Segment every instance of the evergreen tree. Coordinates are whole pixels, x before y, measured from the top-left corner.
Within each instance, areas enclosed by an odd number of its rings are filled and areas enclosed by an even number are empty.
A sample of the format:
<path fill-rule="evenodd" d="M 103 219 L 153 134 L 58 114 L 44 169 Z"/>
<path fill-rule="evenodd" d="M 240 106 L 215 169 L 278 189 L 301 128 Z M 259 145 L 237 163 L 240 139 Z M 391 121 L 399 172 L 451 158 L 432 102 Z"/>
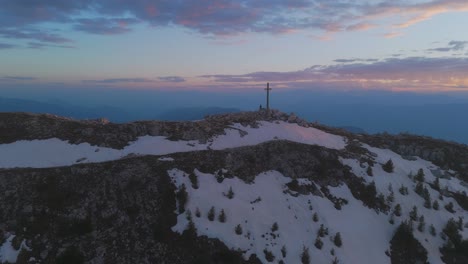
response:
<path fill-rule="evenodd" d="M 198 218 L 202 217 L 201 216 L 201 213 L 198 207 L 197 207 L 195 212 L 195 216 Z"/>
<path fill-rule="evenodd" d="M 317 237 L 315 242 L 314 244 L 317 249 L 321 249 L 323 247 L 323 243 L 321 239 L 319 238 L 321 237 Z"/>
<path fill-rule="evenodd" d="M 224 223 L 226 220 L 226 216 L 224 210 L 225 209 L 221 209 L 221 211 L 218 217 L 219 222 Z"/>
<path fill-rule="evenodd" d="M 273 262 L 275 258 L 275 257 L 272 252 L 266 249 L 263 250 L 265 257 L 265 259 L 269 262 Z"/>
<path fill-rule="evenodd" d="M 462 236 L 460 235 L 457 222 L 452 218 L 451 218 L 443 229 L 443 233 L 447 236 L 448 240 L 448 242 L 452 244 L 451 246 L 457 247 L 461 243 L 462 239 Z"/>
<path fill-rule="evenodd" d="M 184 213 L 186 204 L 188 199 L 188 194 L 186 190 L 185 184 L 182 184 L 181 188 L 177 191 L 176 196 L 176 198 L 178 202 L 179 207 L 178 210 L 180 214 Z"/>
<path fill-rule="evenodd" d="M 401 216 L 401 205 L 399 204 L 397 204 L 394 209 L 394 212 L 393 212 L 395 216 L 399 216 L 397 217 Z"/>
<path fill-rule="evenodd" d="M 215 215 L 215 210 L 214 206 L 212 206 L 209 211 L 208 214 L 208 220 L 210 221 L 214 221 Z"/>
<path fill-rule="evenodd" d="M 279 227 L 278 226 L 277 222 L 273 223 L 273 224 L 271 228 L 272 233 L 273 232 L 277 231 Z"/>
<path fill-rule="evenodd" d="M 439 210 L 439 204 L 437 200 L 434 200 L 433 205 L 432 203 L 432 208 L 435 210 Z"/>
<path fill-rule="evenodd" d="M 391 263 L 401 263 L 405 264 L 420 263 L 427 263 L 427 250 L 420 244 L 418 240 L 414 238 L 413 232 L 410 226 L 407 222 L 403 222 L 397 229 L 393 237 L 390 242 L 390 253 Z"/>
<path fill-rule="evenodd" d="M 414 190 L 419 196 L 423 197 L 424 187 L 422 182 L 417 182 L 416 186 Z"/>
<path fill-rule="evenodd" d="M 440 186 L 439 177 L 436 177 L 433 183 L 434 187 L 435 190 L 440 191 Z"/>
<path fill-rule="evenodd" d="M 436 234 L 436 230 L 434 226 L 433 225 L 432 223 L 429 228 L 429 231 L 432 236 L 435 236 Z"/>
<path fill-rule="evenodd" d="M 232 187 L 230 187 L 227 194 L 226 195 L 227 198 L 229 199 L 233 199 L 234 195 L 234 193 Z"/>
<path fill-rule="evenodd" d="M 418 231 L 423 232 L 424 232 L 425 226 L 424 216 L 422 214 L 419 218 L 418 229 L 417 227 Z"/>
<path fill-rule="evenodd" d="M 449 202 L 446 206 L 445 204 L 445 209 L 450 212 L 453 213 L 455 212 L 453 208 L 454 206 L 452 202 Z"/>
<path fill-rule="evenodd" d="M 367 168 L 366 172 L 368 176 L 373 176 L 373 171 L 371 166 L 369 165 Z"/>
<path fill-rule="evenodd" d="M 391 205 L 394 201 L 394 193 L 392 190 L 389 195 L 388 195 L 386 200 L 389 205 Z"/>
<path fill-rule="evenodd" d="M 394 165 L 392 160 L 390 158 L 386 163 L 382 165 L 382 169 L 386 172 L 388 173 L 392 173 L 394 170 Z"/>
<path fill-rule="evenodd" d="M 414 206 L 412 210 L 409 215 L 410 215 L 410 219 L 413 221 L 417 221 L 418 217 L 418 211 L 416 206 Z"/>
<path fill-rule="evenodd" d="M 242 228 L 240 224 L 238 224 L 235 228 L 235 232 L 237 235 L 241 235 L 243 232 Z"/>
<path fill-rule="evenodd" d="M 198 189 L 199 187 L 198 178 L 194 172 L 193 172 L 189 174 L 189 179 L 191 182 L 192 188 L 194 189 Z"/>
<path fill-rule="evenodd" d="M 425 187 L 424 186 L 423 197 L 425 201 L 424 203 L 424 207 L 430 209 L 431 207 L 431 201 L 430 194 L 427 188 Z"/>
<path fill-rule="evenodd" d="M 186 218 L 188 221 L 187 227 L 187 231 L 190 235 L 194 236 L 195 234 L 196 236 L 197 230 L 193 221 L 191 212 L 192 211 L 188 210 L 186 212 Z"/>
<path fill-rule="evenodd" d="M 314 213 L 313 216 L 313 220 L 314 222 L 318 222 L 318 217 L 317 213 Z"/>
<path fill-rule="evenodd" d="M 325 228 L 323 224 L 321 224 L 319 229 L 318 231 L 318 235 L 319 237 L 323 237 L 327 235 L 328 235 L 328 228 Z"/>
<path fill-rule="evenodd" d="M 337 232 L 333 240 L 335 245 L 338 247 L 341 247 L 342 245 L 342 241 L 341 237 L 340 232 Z"/>
<path fill-rule="evenodd" d="M 400 194 L 404 195 L 408 195 L 408 191 L 407 187 L 406 187 L 402 185 L 401 186 L 399 189 Z"/>
<path fill-rule="evenodd" d="M 415 177 L 415 181 L 416 180 L 420 182 L 424 182 L 425 180 L 425 176 L 424 172 L 422 168 L 421 167 L 418 171 L 418 172 Z"/>
<path fill-rule="evenodd" d="M 339 261 L 337 257 L 336 257 L 332 260 L 332 264 L 339 264 Z"/>
<path fill-rule="evenodd" d="M 283 258 L 285 258 L 287 254 L 287 251 L 285 245 L 283 245 L 281 249 L 281 253 Z"/>
<path fill-rule="evenodd" d="M 393 225 L 394 223 L 394 214 L 391 214 L 389 219 L 389 223 Z"/>
<path fill-rule="evenodd" d="M 457 225 L 459 230 L 462 231 L 463 231 L 463 226 L 464 228 L 463 223 L 463 217 L 460 216 L 458 219 Z"/>
<path fill-rule="evenodd" d="M 309 254 L 308 249 L 307 247 L 303 246 L 303 250 L 301 254 L 301 263 L 304 264 L 310 264 L 310 258 Z"/>

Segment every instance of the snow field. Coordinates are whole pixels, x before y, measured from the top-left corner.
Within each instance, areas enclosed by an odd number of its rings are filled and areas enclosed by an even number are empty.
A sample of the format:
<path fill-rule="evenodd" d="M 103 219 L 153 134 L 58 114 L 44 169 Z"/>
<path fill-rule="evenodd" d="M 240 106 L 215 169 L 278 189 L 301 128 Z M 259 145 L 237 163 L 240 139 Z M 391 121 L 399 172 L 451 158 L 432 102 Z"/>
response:
<path fill-rule="evenodd" d="M 43 140 L 19 141 L 8 144 L 0 144 L 0 168 L 31 167 L 37 168 L 63 166 L 67 166 L 80 163 L 102 162 L 119 159 L 131 154 L 142 155 L 165 155 L 178 152 L 185 152 L 212 149 L 217 150 L 254 145 L 273 140 L 282 139 L 306 144 L 317 145 L 335 149 L 343 149 L 347 144 L 343 137 L 330 134 L 314 128 L 307 128 L 284 122 L 273 122 L 260 121 L 259 128 L 245 127 L 239 124 L 234 124 L 229 128 L 225 128 L 225 134 L 213 137 L 206 144 L 202 144 L 195 140 L 189 141 L 171 141 L 161 136 L 142 136 L 121 150 L 109 148 L 92 146 L 88 143 L 82 143 L 77 145 L 55 138 Z M 248 134 L 242 136 L 240 130 Z"/>
<path fill-rule="evenodd" d="M 201 173 L 195 170 L 199 183 L 199 189 L 193 189 L 187 173 L 174 169 L 167 172 L 178 189 L 184 184 L 188 193 L 188 201 L 185 208 L 191 211 L 193 221 L 196 227 L 198 235 L 205 235 L 211 238 L 218 238 L 231 249 L 245 251 L 244 256 L 247 260 L 251 254 L 255 254 L 264 263 L 269 263 L 265 258 L 264 249 L 271 251 L 275 257 L 274 264 L 281 259 L 286 263 L 301 263 L 300 257 L 303 251 L 303 246 L 308 247 L 310 256 L 314 263 L 331 263 L 334 257 L 330 253 L 332 248 L 335 252 L 335 256 L 343 263 L 390 263 L 390 259 L 385 254 L 392 235 L 386 215 L 380 214 L 362 205 L 361 201 L 354 199 L 346 185 L 329 189 L 335 196 L 347 199 L 349 203 L 338 210 L 334 206 L 328 199 L 311 195 L 300 195 L 296 197 L 284 192 L 290 179 L 275 171 L 270 171 L 259 174 L 253 184 L 247 184 L 238 178 L 226 179 L 221 183 L 217 183 L 215 175 Z M 213 221 L 208 221 L 207 214 L 213 205 L 216 209 L 216 218 L 222 208 L 226 212 L 226 223 L 219 222 L 217 218 Z M 321 239 L 323 243 L 322 249 L 317 249 L 314 245 L 318 230 L 321 224 L 329 230 L 329 234 Z M 185 213 L 178 215 L 177 223 L 172 230 L 181 233 L 187 228 L 188 221 Z M 343 242 L 343 246 L 339 248 L 335 246 L 331 239 L 340 231 Z M 242 225 L 243 235 L 237 235 L 234 230 L 237 224 Z M 231 186 L 235 194 L 232 199 L 228 199 L 225 195 Z M 281 255 L 281 249 L 284 245 L 288 251 L 284 259 Z M 276 232 L 272 232 L 272 225 L 276 222 L 279 228 Z M 313 221 L 312 217 L 315 212 L 319 217 L 318 223 Z M 201 218 L 196 217 L 194 213 L 198 208 L 201 213 Z M 262 198 L 260 202 L 253 203 L 258 197 Z M 275 234 L 276 238 L 271 237 L 271 233 Z M 313 209 L 309 210 L 309 204 Z"/>
<path fill-rule="evenodd" d="M 440 257 L 441 255 L 439 249 L 445 242 L 440 235 L 448 220 L 451 218 L 458 220 L 459 217 L 463 217 L 465 222 L 468 221 L 468 213 L 462 208 L 458 204 L 453 198 L 444 196 L 442 201 L 439 198 L 439 191 L 432 189 L 428 183 L 432 183 L 436 178 L 430 170 L 441 169 L 429 161 L 416 157 L 416 160 L 412 161 L 404 159 L 399 155 L 387 149 L 381 149 L 364 145 L 369 151 L 375 154 L 374 161 L 376 162 L 372 168 L 373 172 L 373 176 L 368 176 L 366 172 L 368 164 L 363 168 L 357 160 L 351 159 L 341 159 L 342 163 L 351 167 L 354 174 L 361 177 L 368 183 L 375 182 L 376 188 L 378 193 L 382 193 L 386 197 L 390 195 L 389 186 L 391 184 L 394 195 L 394 201 L 391 205 L 391 209 L 387 217 L 387 224 L 396 204 L 401 204 L 401 217 L 394 216 L 395 225 L 387 227 L 387 230 L 392 230 L 391 235 L 401 222 L 409 219 L 409 214 L 416 205 L 418 212 L 418 217 L 423 215 L 425 220 L 425 227 L 424 232 L 417 231 L 418 221 L 414 222 L 414 235 L 425 248 L 428 252 L 428 260 L 430 264 L 443 263 Z M 422 168 L 425 175 L 425 181 L 422 185 L 428 189 L 432 201 L 437 200 L 439 204 L 439 210 L 424 207 L 424 199 L 414 191 L 416 185 L 415 181 L 407 176 L 410 174 L 415 175 Z M 468 191 L 468 188 L 462 185 L 460 180 L 453 177 L 450 179 L 439 178 L 441 189 L 444 189 L 446 185 L 450 191 Z M 391 158 L 395 166 L 394 172 L 388 173 L 383 170 L 381 165 L 387 162 Z M 451 201 L 454 205 L 455 213 L 450 213 L 443 207 Z M 403 195 L 398 191 L 401 186 L 408 187 L 408 195 Z M 436 236 L 432 236 L 428 230 L 431 224 L 436 228 Z M 461 233 L 464 238 L 468 238 L 468 231 L 466 227 Z M 390 235 L 388 242 L 392 239 Z"/>

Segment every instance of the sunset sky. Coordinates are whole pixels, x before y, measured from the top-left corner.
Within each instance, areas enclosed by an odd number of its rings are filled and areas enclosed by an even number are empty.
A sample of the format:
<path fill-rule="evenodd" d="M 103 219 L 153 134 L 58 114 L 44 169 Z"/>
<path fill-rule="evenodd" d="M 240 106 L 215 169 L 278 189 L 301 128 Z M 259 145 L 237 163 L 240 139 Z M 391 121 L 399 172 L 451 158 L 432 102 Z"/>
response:
<path fill-rule="evenodd" d="M 429 92 L 468 91 L 468 0 L 373 0 L 363 1 L 341 0 L 258 0 L 254 1 L 236 0 L 100 0 L 67 1 L 63 0 L 0 0 L 0 89 L 24 85 L 54 86 L 80 88 L 92 87 L 188 90 L 256 89 L 269 81 L 276 88 L 351 90 L 355 89 Z"/>

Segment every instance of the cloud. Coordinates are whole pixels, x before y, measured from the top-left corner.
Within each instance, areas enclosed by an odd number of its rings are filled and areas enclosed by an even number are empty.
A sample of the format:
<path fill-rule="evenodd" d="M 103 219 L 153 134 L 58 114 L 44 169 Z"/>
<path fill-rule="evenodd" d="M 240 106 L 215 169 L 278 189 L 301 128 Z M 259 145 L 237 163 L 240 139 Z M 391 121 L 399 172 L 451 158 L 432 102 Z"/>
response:
<path fill-rule="evenodd" d="M 463 51 L 467 46 L 468 48 L 468 41 L 450 41 L 446 47 L 442 47 L 436 48 L 428 49 L 428 51 L 444 52 L 459 51 Z"/>
<path fill-rule="evenodd" d="M 38 79 L 34 77 L 22 76 L 3 76 L 5 77 L 1 77 L 0 80 L 7 81 L 29 81 L 36 80 Z"/>
<path fill-rule="evenodd" d="M 370 29 L 376 27 L 375 25 L 368 23 L 359 23 L 351 25 L 350 25 L 346 27 L 346 30 L 349 31 L 362 31 Z"/>
<path fill-rule="evenodd" d="M 391 32 L 384 34 L 384 37 L 387 38 L 394 38 L 402 35 L 402 33 L 400 32 Z"/>
<path fill-rule="evenodd" d="M 460 89 L 468 86 L 468 77 L 465 76 L 468 71 L 468 58 L 451 58 L 445 57 L 441 58 L 413 57 L 399 58 L 391 57 L 379 61 L 369 62 L 365 59 L 337 60 L 343 62 L 335 65 L 316 65 L 303 70 L 286 72 L 256 72 L 239 75 L 210 75 L 200 76 L 217 83 L 257 83 L 272 82 L 285 87 L 339 87 L 343 88 L 360 87 L 366 87 L 392 89 L 421 89 L 421 90 L 434 88 L 441 89 Z"/>
<path fill-rule="evenodd" d="M 74 28 L 75 30 L 82 31 L 93 34 L 107 35 L 122 34 L 131 31 L 129 26 L 138 23 L 138 20 L 130 18 L 120 18 L 114 19 L 100 18 L 95 19 L 77 19 Z"/>
<path fill-rule="evenodd" d="M 32 49 L 42 49 L 51 47 L 58 48 L 67 48 L 71 49 L 76 47 L 69 45 L 59 45 L 47 44 L 39 42 L 29 42 L 27 46 L 27 48 Z"/>
<path fill-rule="evenodd" d="M 16 47 L 16 45 L 4 43 L 0 43 L 0 50 L 3 49 L 11 49 Z"/>
<path fill-rule="evenodd" d="M 31 29 L 25 29 L 21 30 L 13 29 L 4 29 L 0 27 L 0 37 L 11 39 L 20 39 L 33 40 L 42 42 L 47 43 L 67 43 L 72 42 L 72 40 L 61 36 L 57 34 L 53 33 L 44 32 L 43 30 Z"/>
<path fill-rule="evenodd" d="M 158 77 L 159 80 L 165 82 L 178 83 L 187 81 L 182 77 L 176 76 L 167 76 L 165 77 Z"/>
<path fill-rule="evenodd" d="M 149 79 L 143 78 L 110 78 L 112 79 L 93 80 L 83 80 L 82 82 L 86 83 L 103 84 L 110 84 L 129 83 L 145 83 L 152 82 L 154 81 Z"/>
<path fill-rule="evenodd" d="M 334 62 L 342 63 L 346 63 L 363 62 L 375 62 L 379 60 L 377 59 L 364 59 L 355 58 L 351 59 L 335 59 Z"/>
<path fill-rule="evenodd" d="M 305 0 L 201 0 L 197 1 L 185 0 L 172 1 L 130 0 L 92 0 L 70 1 L 45 0 L 40 1 L 2 0 L 0 10 L 0 36 L 7 38 L 25 39 L 29 41 L 55 43 L 72 42 L 69 38 L 53 31 L 49 26 L 54 24 L 70 26 L 73 30 L 96 34 L 111 35 L 127 33 L 139 24 L 143 24 L 160 27 L 173 26 L 184 27 L 208 36 L 229 36 L 252 32 L 259 32 L 273 34 L 283 34 L 305 30 L 315 34 L 349 31 L 368 30 L 378 25 L 383 21 L 400 21 L 393 25 L 394 31 L 387 33 L 385 37 L 394 37 L 401 33 L 401 29 L 414 25 L 442 13 L 468 11 L 468 2 L 460 0 L 395 1 L 391 0 L 369 1 L 353 1 Z M 48 22 L 49 27 L 42 26 Z"/>

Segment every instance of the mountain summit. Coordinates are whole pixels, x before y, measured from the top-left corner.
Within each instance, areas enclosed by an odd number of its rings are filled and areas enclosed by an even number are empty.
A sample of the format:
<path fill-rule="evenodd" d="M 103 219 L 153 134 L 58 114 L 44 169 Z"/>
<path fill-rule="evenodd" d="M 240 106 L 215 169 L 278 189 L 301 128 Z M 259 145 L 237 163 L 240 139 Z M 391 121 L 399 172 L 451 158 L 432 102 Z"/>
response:
<path fill-rule="evenodd" d="M 414 135 L 358 134 L 305 121 L 295 115 L 265 110 L 209 116 L 200 121 L 182 122 L 142 121 L 117 125 L 103 120 L 74 120 L 56 116 L 21 113 L 0 113 L 0 263 L 311 263 L 468 263 L 468 184 L 468 146 Z"/>

